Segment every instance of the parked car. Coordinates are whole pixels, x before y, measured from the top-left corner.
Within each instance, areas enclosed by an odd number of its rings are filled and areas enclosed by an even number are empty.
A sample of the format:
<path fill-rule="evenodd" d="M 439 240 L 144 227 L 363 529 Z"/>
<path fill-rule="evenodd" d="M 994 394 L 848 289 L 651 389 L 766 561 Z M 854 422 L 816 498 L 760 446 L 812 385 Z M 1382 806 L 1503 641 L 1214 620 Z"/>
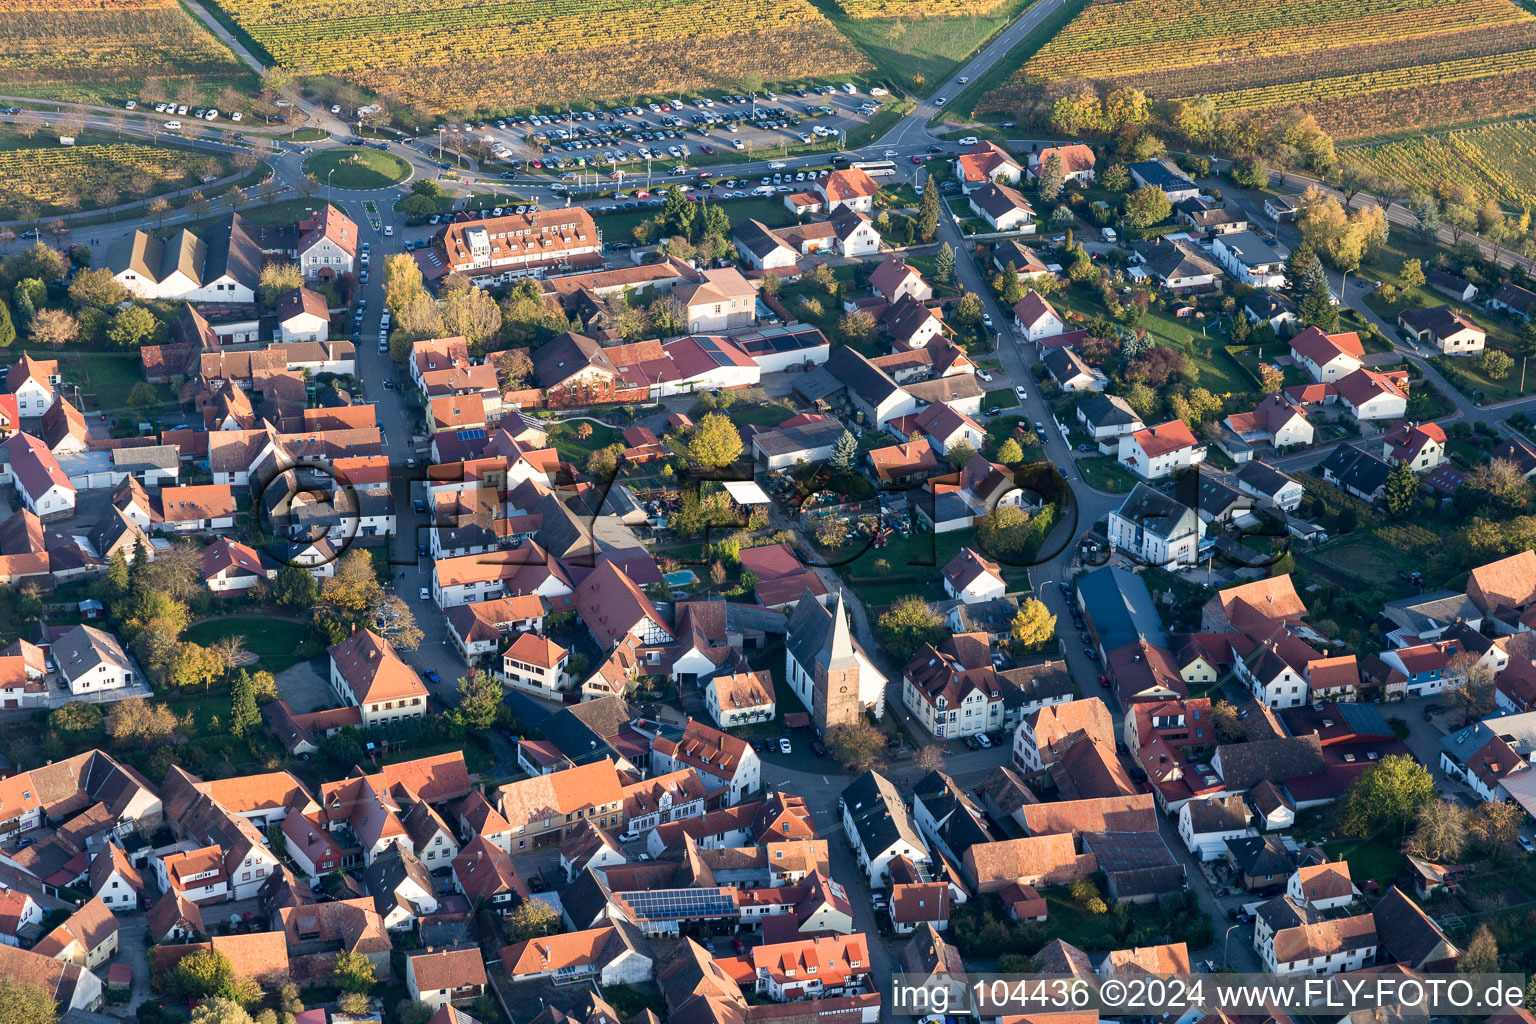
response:
<path fill-rule="evenodd" d="M 809 745 L 814 756 L 819 757 L 825 757 L 828 752 L 826 746 L 818 739 L 813 739 Z"/>
<path fill-rule="evenodd" d="M 792 753 L 792 747 L 790 739 L 786 737 L 781 737 L 779 741 L 779 749 L 781 754 L 788 755 Z"/>
<path fill-rule="evenodd" d="M 429 588 L 425 587 L 421 587 L 419 590 L 419 599 L 422 601 L 429 601 L 431 598 L 431 594 Z"/>
<path fill-rule="evenodd" d="M 986 734 L 982 733 L 983 734 L 976 734 L 975 738 L 980 747 L 984 749 L 990 748 L 992 745 L 992 741 Z"/>

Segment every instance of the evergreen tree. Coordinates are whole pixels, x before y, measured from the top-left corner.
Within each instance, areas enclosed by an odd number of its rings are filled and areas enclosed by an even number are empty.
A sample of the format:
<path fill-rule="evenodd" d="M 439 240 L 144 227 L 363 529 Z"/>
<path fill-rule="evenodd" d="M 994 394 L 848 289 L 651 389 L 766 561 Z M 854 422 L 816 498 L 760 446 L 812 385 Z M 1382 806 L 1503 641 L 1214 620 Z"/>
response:
<path fill-rule="evenodd" d="M 129 572 L 131 584 L 135 588 L 142 585 L 149 571 L 151 557 L 145 539 L 142 534 L 135 540 L 134 553 Z"/>
<path fill-rule="evenodd" d="M 1286 261 L 1283 273 L 1285 286 L 1288 291 L 1295 292 L 1300 288 L 1306 273 L 1317 258 L 1315 252 L 1309 243 L 1301 242 L 1290 254 Z"/>
<path fill-rule="evenodd" d="M 238 737 L 244 737 L 252 730 L 260 725 L 261 718 L 257 703 L 254 685 L 249 672 L 243 669 L 236 675 L 233 685 L 229 728 L 231 733 Z"/>
<path fill-rule="evenodd" d="M 11 315 L 9 307 L 4 301 L 0 299 L 0 348 L 8 347 L 16 340 L 16 330 Z"/>
<path fill-rule="evenodd" d="M 1320 260 L 1314 254 L 1310 265 L 1304 273 L 1297 294 L 1298 319 L 1305 326 L 1315 326 L 1327 334 L 1337 330 L 1339 319 L 1338 309 L 1333 303 L 1325 271 Z"/>
<path fill-rule="evenodd" d="M 1240 307 L 1233 315 L 1230 337 L 1233 345 L 1242 345 L 1246 343 L 1250 332 L 1251 326 L 1244 311 Z"/>
<path fill-rule="evenodd" d="M 1039 182 L 1039 197 L 1046 202 L 1054 202 L 1062 190 L 1064 182 L 1062 161 L 1059 152 L 1052 150 L 1042 164 Z"/>
<path fill-rule="evenodd" d="M 1388 476 L 1383 493 L 1383 505 L 1389 515 L 1399 519 L 1411 511 L 1418 492 L 1419 481 L 1405 460 L 1397 460 Z"/>
<path fill-rule="evenodd" d="M 129 565 L 122 549 L 118 548 L 113 553 L 109 561 L 107 576 L 108 583 L 114 595 L 120 597 L 127 593 L 130 587 L 130 581 L 131 577 Z"/>
<path fill-rule="evenodd" d="M 937 187 L 929 186 L 922 197 L 919 212 L 917 232 L 923 241 L 931 240 L 936 234 L 940 210 L 939 205 Z"/>
<path fill-rule="evenodd" d="M 828 462 L 834 469 L 846 470 L 851 468 L 857 456 L 858 450 L 857 440 L 851 432 L 845 430 L 835 443 L 833 452 Z"/>
<path fill-rule="evenodd" d="M 1002 301 L 1011 307 L 1023 299 L 1027 291 L 1019 278 L 1016 266 L 1011 261 L 1006 265 L 1003 275 Z"/>
<path fill-rule="evenodd" d="M 941 284 L 948 284 L 954 279 L 955 269 L 955 253 L 947 241 L 941 248 L 937 255 L 935 263 L 935 280 Z"/>

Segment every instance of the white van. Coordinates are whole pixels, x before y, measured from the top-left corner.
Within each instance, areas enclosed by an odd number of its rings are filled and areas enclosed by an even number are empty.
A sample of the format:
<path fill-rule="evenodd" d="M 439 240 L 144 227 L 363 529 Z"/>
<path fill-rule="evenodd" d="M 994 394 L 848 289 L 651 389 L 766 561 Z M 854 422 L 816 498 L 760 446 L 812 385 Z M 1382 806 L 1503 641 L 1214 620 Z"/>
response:
<path fill-rule="evenodd" d="M 170 131 L 180 131 L 182 127 L 180 120 L 170 120 L 165 123 L 164 127 Z"/>
<path fill-rule="evenodd" d="M 842 90 L 847 94 L 853 95 L 857 93 L 856 87 L 850 83 L 846 83 L 842 86 Z"/>

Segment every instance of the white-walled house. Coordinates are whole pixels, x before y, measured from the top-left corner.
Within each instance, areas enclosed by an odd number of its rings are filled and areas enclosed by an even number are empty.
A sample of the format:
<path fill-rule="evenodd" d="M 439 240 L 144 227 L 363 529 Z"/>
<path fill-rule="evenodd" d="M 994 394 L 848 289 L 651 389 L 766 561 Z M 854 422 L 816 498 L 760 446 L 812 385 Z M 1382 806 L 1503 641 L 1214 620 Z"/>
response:
<path fill-rule="evenodd" d="M 1177 817 L 1177 832 L 1189 851 L 1203 861 L 1219 860 L 1226 856 L 1228 840 L 1257 835 L 1257 831 L 1249 825 L 1249 811 L 1241 795 L 1233 795 L 1228 797 L 1188 800 L 1180 806 Z"/>
<path fill-rule="evenodd" d="M 1065 330 L 1065 322 L 1050 302 L 1032 289 L 1012 308 L 1017 329 L 1030 341 L 1062 334 Z"/>
<path fill-rule="evenodd" d="M 0 480 L 15 484 L 22 506 L 44 521 L 72 516 L 76 507 L 77 490 L 54 455 L 41 440 L 25 432 L 15 434 L 2 444 L 10 456 L 0 473 Z"/>
<path fill-rule="evenodd" d="M 91 626 L 79 625 L 62 635 L 54 644 L 52 650 L 54 661 L 72 693 L 78 695 L 93 694 L 134 685 L 136 677 L 133 663 L 113 635 Z"/>
<path fill-rule="evenodd" d="M 1007 585 L 1001 573 L 1000 565 L 985 558 L 969 546 L 961 550 L 944 568 L 943 575 L 946 594 L 967 604 L 971 604 L 989 601 L 1003 597 L 1007 591 Z"/>
<path fill-rule="evenodd" d="M 300 238 L 297 247 L 297 257 L 305 279 L 326 279 L 352 273 L 358 250 L 358 229 L 356 224 L 336 207 L 327 204 L 315 217 L 299 223 Z"/>
<path fill-rule="evenodd" d="M 1204 460 L 1206 449 L 1200 445 L 1188 426 L 1180 420 L 1172 420 L 1119 437 L 1118 461 L 1135 474 L 1147 480 L 1160 479 L 1171 475 L 1178 470 L 1188 468 Z"/>
<path fill-rule="evenodd" d="M 317 293 L 305 287 L 299 287 L 279 297 L 276 307 L 280 340 L 285 343 L 327 341 L 329 337 L 330 317 L 326 300 Z"/>
<path fill-rule="evenodd" d="M 902 794 L 888 779 L 874 771 L 868 771 L 843 790 L 841 801 L 845 831 L 860 866 L 866 872 L 871 888 L 884 888 L 890 882 L 889 865 L 897 856 L 904 856 L 919 866 L 931 863 L 930 855 L 906 806 Z"/>
<path fill-rule="evenodd" d="M 503 653 L 500 680 L 509 687 L 535 692 L 547 696 L 559 694 L 571 681 L 567 671 L 570 655 L 566 649 L 536 633 L 522 631 Z"/>

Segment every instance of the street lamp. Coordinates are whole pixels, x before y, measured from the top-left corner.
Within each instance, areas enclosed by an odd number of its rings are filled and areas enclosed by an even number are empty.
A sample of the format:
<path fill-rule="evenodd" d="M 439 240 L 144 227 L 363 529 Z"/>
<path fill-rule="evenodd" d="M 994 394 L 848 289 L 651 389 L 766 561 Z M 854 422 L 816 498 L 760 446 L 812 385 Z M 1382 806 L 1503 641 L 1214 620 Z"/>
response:
<path fill-rule="evenodd" d="M 1242 922 L 1239 922 L 1232 925 L 1227 929 L 1224 937 L 1223 950 L 1223 962 L 1224 966 L 1230 967 L 1229 952 L 1229 948 L 1230 936 L 1233 931 L 1240 927 Z"/>

